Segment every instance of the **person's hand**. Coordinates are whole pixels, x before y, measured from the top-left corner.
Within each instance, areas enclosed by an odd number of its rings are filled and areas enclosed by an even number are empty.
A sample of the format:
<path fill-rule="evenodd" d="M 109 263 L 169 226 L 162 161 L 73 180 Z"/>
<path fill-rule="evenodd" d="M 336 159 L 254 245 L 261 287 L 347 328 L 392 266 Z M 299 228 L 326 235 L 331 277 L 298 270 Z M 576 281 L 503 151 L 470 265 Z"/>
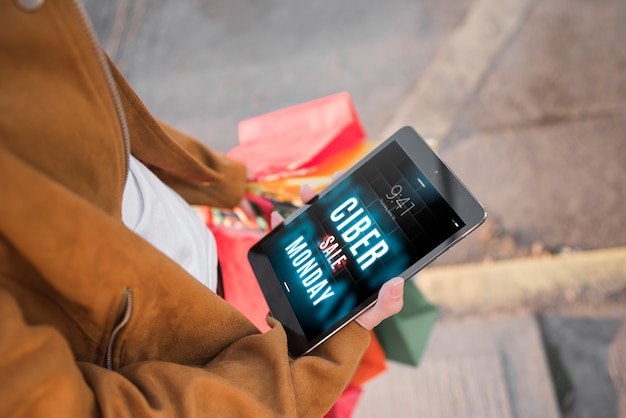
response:
<path fill-rule="evenodd" d="M 404 279 L 400 277 L 395 277 L 386 282 L 381 288 L 378 295 L 378 299 L 375 305 L 365 311 L 355 319 L 362 327 L 369 331 L 379 324 L 385 319 L 399 312 L 403 305 L 403 299 Z M 303 185 L 300 192 L 301 198 L 303 202 L 309 202 L 316 198 L 316 193 L 307 185 Z M 271 213 L 271 228 L 273 229 L 285 220 L 282 216 L 276 212 Z"/>

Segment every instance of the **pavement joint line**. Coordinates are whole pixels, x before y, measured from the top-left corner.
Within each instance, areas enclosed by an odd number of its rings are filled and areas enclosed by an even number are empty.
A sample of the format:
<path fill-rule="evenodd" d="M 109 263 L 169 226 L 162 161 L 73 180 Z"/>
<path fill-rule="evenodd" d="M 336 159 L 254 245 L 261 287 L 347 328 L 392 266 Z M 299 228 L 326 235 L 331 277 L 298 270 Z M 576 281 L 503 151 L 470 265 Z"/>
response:
<path fill-rule="evenodd" d="M 501 53 L 525 22 L 529 11 L 536 0 L 477 0 L 468 12 L 460 26 L 454 31 L 444 46 L 439 49 L 382 132 L 381 138 L 387 138 L 400 127 L 406 125 L 413 126 L 422 136 L 442 140 L 448 135 L 458 115 L 464 106 L 468 97 L 472 95 Z"/>
<path fill-rule="evenodd" d="M 534 298 L 559 292 L 580 290 L 589 287 L 601 292 L 609 292 L 626 288 L 626 246 L 539 257 L 531 257 L 490 262 L 432 267 L 426 268 L 417 275 L 416 285 L 428 300 L 452 312 L 485 311 L 518 306 Z"/>

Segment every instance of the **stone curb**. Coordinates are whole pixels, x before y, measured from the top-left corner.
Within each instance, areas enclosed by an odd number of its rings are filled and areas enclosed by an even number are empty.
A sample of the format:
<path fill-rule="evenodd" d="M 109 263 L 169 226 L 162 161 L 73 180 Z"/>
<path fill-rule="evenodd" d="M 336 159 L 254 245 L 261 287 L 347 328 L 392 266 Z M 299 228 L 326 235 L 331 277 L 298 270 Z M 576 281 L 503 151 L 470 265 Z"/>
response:
<path fill-rule="evenodd" d="M 536 300 L 554 295 L 564 295 L 573 298 L 585 289 L 591 289 L 598 294 L 606 295 L 626 289 L 626 247 L 612 248 L 541 257 L 506 260 L 493 262 L 427 268 L 418 274 L 416 283 L 419 288 L 430 301 L 439 305 L 446 311 L 454 313 L 481 312 L 522 307 Z"/>

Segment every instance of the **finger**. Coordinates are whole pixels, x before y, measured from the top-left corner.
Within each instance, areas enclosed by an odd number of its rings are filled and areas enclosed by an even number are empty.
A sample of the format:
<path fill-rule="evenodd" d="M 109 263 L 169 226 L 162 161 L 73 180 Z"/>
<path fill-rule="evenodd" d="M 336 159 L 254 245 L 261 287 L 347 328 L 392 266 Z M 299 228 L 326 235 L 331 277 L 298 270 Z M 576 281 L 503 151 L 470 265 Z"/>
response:
<path fill-rule="evenodd" d="M 249 166 L 246 166 L 246 179 L 249 181 L 254 181 L 256 176 L 256 175 L 253 171 Z"/>
<path fill-rule="evenodd" d="M 397 313 L 401 310 L 403 303 L 403 298 L 404 278 L 396 277 L 386 282 L 380 289 L 378 299 L 375 305 L 358 316 L 356 320 L 361 326 L 367 330 L 371 330 L 385 319 Z"/>
<path fill-rule="evenodd" d="M 258 228 L 258 224 L 254 210 L 251 205 L 249 201 L 244 198 L 241 201 L 239 205 L 233 209 L 233 210 L 239 219 L 245 226 L 249 228 L 254 229 Z"/>
<path fill-rule="evenodd" d="M 343 173 L 343 171 L 338 171 L 334 172 L 331 178 L 333 182 L 334 181 L 337 180 Z"/>
<path fill-rule="evenodd" d="M 311 201 L 316 198 L 317 195 L 315 191 L 307 184 L 303 184 L 301 188 L 300 193 L 301 200 L 305 203 L 307 203 Z"/>
<path fill-rule="evenodd" d="M 284 221 L 284 219 L 278 212 L 274 211 L 273 211 L 270 216 L 270 228 L 273 229 L 277 227 L 279 225 Z"/>

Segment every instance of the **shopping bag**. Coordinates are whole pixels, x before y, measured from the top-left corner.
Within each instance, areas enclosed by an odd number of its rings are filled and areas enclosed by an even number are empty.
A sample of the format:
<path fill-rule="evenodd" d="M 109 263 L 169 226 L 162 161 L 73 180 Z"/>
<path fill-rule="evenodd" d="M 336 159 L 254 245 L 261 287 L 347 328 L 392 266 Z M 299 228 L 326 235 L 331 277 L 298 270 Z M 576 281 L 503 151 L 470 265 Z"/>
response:
<path fill-rule="evenodd" d="M 371 331 L 371 337 L 370 344 L 363 357 L 350 383 L 330 411 L 326 414 L 325 418 L 349 418 L 351 417 L 362 394 L 362 388 L 363 384 L 384 372 L 387 368 L 385 356 L 384 352 L 373 331 Z"/>
<path fill-rule="evenodd" d="M 241 312 L 262 332 L 267 332 L 270 328 L 266 321 L 269 312 L 269 308 L 247 259 L 247 252 L 264 234 L 258 231 L 242 228 L 229 227 L 221 225 L 208 225 L 215 237 L 218 255 L 222 272 L 222 280 L 224 292 L 224 299 L 235 307 Z"/>
<path fill-rule="evenodd" d="M 346 91 L 329 96 L 241 121 L 238 126 L 239 140 L 240 144 L 228 153 L 229 157 L 244 162 L 248 167 L 251 179 L 257 181 L 268 181 L 288 177 L 301 176 L 311 173 L 317 165 L 326 160 L 331 156 L 349 149 L 363 142 L 365 138 L 365 133 L 359 120 L 350 96 Z"/>
<path fill-rule="evenodd" d="M 370 331 L 371 336 L 370 345 L 364 354 L 355 374 L 352 379 L 350 385 L 360 387 L 380 374 L 387 370 L 386 358 L 383 349 L 374 332 L 375 331 Z"/>
<path fill-rule="evenodd" d="M 439 308 L 426 300 L 413 281 L 407 280 L 404 287 L 403 308 L 399 313 L 385 320 L 375 328 L 375 332 L 383 348 L 387 359 L 416 367 L 420 362 L 426 347 L 432 329 L 439 316 Z"/>
<path fill-rule="evenodd" d="M 325 418 L 351 418 L 362 393 L 362 389 L 357 386 L 348 386 L 341 395 L 337 401 L 325 416 Z"/>

